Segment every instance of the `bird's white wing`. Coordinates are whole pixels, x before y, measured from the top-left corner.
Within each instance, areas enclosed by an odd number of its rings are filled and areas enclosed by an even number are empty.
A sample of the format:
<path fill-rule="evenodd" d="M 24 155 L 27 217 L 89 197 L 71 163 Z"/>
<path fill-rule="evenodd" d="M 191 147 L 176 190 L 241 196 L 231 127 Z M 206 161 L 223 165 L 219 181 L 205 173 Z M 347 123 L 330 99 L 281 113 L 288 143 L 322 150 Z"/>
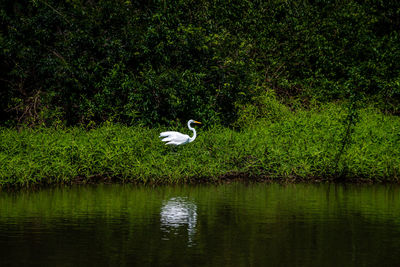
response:
<path fill-rule="evenodd" d="M 165 144 L 179 145 L 185 143 L 189 140 L 190 137 L 188 135 L 173 131 L 169 131 L 165 132 L 160 133 L 160 137 L 165 137 L 165 138 L 161 140 L 168 143 Z"/>
<path fill-rule="evenodd" d="M 164 132 L 161 132 L 159 137 L 168 137 L 166 136 L 172 135 L 176 133 L 180 133 L 179 132 L 173 131 L 168 131 Z"/>

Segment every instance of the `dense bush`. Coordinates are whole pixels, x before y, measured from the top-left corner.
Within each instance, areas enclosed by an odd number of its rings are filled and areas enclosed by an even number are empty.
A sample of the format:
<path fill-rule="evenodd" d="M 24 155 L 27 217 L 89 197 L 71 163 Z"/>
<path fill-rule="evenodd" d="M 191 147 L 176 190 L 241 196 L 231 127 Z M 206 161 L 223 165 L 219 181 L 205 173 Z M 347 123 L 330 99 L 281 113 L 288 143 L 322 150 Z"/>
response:
<path fill-rule="evenodd" d="M 107 123 L 93 129 L 86 130 L 81 127 L 69 127 L 65 129 L 56 129 L 47 127 L 11 129 L 0 126 L 0 185 L 25 185 L 73 182 L 78 176 L 84 181 L 90 182 L 99 177 L 112 177 L 126 181 L 165 183 L 181 183 L 189 181 L 200 181 L 204 178 L 218 180 L 229 175 L 234 176 L 239 174 L 251 178 L 259 177 L 291 180 L 297 178 L 312 181 L 316 178 L 332 179 L 361 178 L 376 181 L 400 182 L 400 136 L 398 132 L 400 125 L 400 117 L 388 116 L 371 109 L 360 109 L 359 114 L 359 121 L 355 127 L 351 141 L 342 149 L 344 127 L 342 120 L 347 117 L 347 110 L 340 105 L 328 104 L 321 109 L 300 110 L 285 113 L 285 119 L 271 120 L 260 120 L 256 123 L 239 131 L 225 127 L 217 126 L 207 130 L 198 128 L 198 136 L 193 143 L 178 147 L 175 152 L 158 139 L 159 132 L 172 127 L 162 126 L 154 128 L 142 127 L 129 127 L 112 123 Z M 283 109 L 267 96 L 260 103 L 272 107 L 276 110 Z M 191 134 L 185 127 L 177 130 Z M 272 112 L 270 119 L 276 117 Z"/>
<path fill-rule="evenodd" d="M 209 124 L 219 123 L 230 124 L 242 116 L 239 111 L 259 102 L 271 89 L 284 99 L 295 97 L 304 100 L 328 101 L 346 98 L 350 90 L 375 102 L 380 108 L 398 113 L 400 96 L 400 5 L 395 1 L 278 1 L 245 1 L 241 0 L 225 1 L 164 1 L 128 1 L 116 0 L 86 1 L 78 0 L 56 1 L 52 0 L 20 1 L 3 0 L 0 4 L 0 85 L 3 89 L 0 93 L 1 123 L 6 124 L 22 123 L 32 125 L 82 124 L 91 126 L 104 121 L 114 121 L 129 124 L 174 123 L 192 118 L 202 120 Z"/>

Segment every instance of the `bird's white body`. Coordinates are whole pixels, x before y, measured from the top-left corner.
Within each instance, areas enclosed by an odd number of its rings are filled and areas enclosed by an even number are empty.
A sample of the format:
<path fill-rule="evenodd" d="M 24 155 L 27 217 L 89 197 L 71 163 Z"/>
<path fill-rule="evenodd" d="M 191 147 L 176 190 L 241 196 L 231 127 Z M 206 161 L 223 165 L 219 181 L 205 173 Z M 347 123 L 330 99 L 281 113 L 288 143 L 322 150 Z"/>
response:
<path fill-rule="evenodd" d="M 174 145 L 176 146 L 186 144 L 194 141 L 196 137 L 196 130 L 189 125 L 192 123 L 196 123 L 200 124 L 201 123 L 193 120 L 189 120 L 188 123 L 188 128 L 193 131 L 193 135 L 191 138 L 189 135 L 174 131 L 168 131 L 160 133 L 160 138 L 164 138 L 161 140 L 167 144 L 165 145 Z"/>

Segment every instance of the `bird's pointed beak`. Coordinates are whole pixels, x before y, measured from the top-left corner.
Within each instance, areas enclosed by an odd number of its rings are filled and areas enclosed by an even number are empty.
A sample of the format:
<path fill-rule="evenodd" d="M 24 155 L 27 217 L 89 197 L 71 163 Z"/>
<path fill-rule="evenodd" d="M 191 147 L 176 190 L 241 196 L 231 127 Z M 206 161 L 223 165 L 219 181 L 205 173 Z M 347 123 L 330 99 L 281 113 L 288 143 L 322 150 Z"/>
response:
<path fill-rule="evenodd" d="M 194 123 L 201 124 L 203 123 L 196 121 L 194 121 L 194 122 Z"/>

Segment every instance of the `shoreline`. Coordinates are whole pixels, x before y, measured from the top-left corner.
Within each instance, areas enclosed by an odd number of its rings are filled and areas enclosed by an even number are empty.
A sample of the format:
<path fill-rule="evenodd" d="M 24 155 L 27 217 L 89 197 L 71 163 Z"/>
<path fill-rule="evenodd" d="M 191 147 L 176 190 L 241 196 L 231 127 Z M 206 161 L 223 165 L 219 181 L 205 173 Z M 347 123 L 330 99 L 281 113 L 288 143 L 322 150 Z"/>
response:
<path fill-rule="evenodd" d="M 184 179 L 180 179 L 172 183 L 166 179 L 161 178 L 152 180 L 128 179 L 123 179 L 113 176 L 94 175 L 90 178 L 78 177 L 73 178 L 66 182 L 58 183 L 48 183 L 44 182 L 26 185 L 10 184 L 0 186 L 0 191 L 17 191 L 27 189 L 39 189 L 59 187 L 80 186 L 105 185 L 128 185 L 130 184 L 140 186 L 182 186 L 186 185 L 190 186 L 217 185 L 234 183 L 253 184 L 259 183 L 287 185 L 292 184 L 335 184 L 368 185 L 400 185 L 400 180 L 392 180 L 388 179 L 380 180 L 374 180 L 365 178 L 347 177 L 340 178 L 330 177 L 326 178 L 320 177 L 307 178 L 297 177 L 275 178 L 264 176 L 260 176 L 258 177 L 242 173 L 238 174 L 226 174 L 216 178 L 210 177 L 189 177 Z"/>

